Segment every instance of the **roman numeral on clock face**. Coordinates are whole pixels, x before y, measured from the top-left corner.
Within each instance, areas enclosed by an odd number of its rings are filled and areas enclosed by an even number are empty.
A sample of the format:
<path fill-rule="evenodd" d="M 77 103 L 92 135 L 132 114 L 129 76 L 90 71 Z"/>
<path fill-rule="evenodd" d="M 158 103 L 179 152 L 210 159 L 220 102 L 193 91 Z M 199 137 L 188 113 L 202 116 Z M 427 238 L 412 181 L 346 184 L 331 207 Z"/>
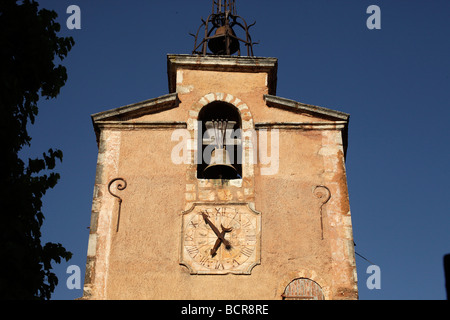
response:
<path fill-rule="evenodd" d="M 246 256 L 249 257 L 251 256 L 254 250 L 252 248 L 248 247 L 244 247 L 241 249 L 241 253 Z"/>
<path fill-rule="evenodd" d="M 186 249 L 189 254 L 194 258 L 196 257 L 199 252 L 198 248 L 195 246 L 186 246 Z"/>
<path fill-rule="evenodd" d="M 251 274 L 251 269 L 261 261 L 259 253 L 260 247 L 260 216 L 247 206 L 241 205 L 197 205 L 194 209 L 186 213 L 183 218 L 182 244 L 184 248 L 181 252 L 181 264 L 187 266 L 192 274 L 209 274 L 213 275 L 236 274 Z"/>

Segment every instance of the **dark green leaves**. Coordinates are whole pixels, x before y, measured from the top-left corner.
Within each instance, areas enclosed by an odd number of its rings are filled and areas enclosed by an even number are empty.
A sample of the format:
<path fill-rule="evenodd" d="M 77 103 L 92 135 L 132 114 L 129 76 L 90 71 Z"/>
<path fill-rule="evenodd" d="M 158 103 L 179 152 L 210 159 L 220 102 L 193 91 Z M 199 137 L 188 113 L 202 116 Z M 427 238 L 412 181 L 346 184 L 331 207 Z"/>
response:
<path fill-rule="evenodd" d="M 67 69 L 59 64 L 55 64 L 55 60 L 63 61 L 74 44 L 72 37 L 64 38 L 57 35 L 61 28 L 55 20 L 57 16 L 56 12 L 45 9 L 39 9 L 37 2 L 32 0 L 17 1 L 13 0 L 0 0 L 0 129 L 0 256 L 0 299 L 49 299 L 59 280 L 52 271 L 52 262 L 60 263 L 62 259 L 69 260 L 72 254 L 59 244 L 49 243 L 41 245 L 41 229 L 44 219 L 42 208 L 42 198 L 48 189 L 56 185 L 60 177 L 58 173 L 52 171 L 56 166 L 57 160 L 62 161 L 63 153 L 59 150 L 50 149 L 39 158 L 29 159 L 27 165 L 19 158 L 18 153 L 24 146 L 30 145 L 31 139 L 27 131 L 27 125 L 34 122 L 38 114 L 38 102 L 41 96 L 47 99 L 56 97 L 67 80 Z"/>

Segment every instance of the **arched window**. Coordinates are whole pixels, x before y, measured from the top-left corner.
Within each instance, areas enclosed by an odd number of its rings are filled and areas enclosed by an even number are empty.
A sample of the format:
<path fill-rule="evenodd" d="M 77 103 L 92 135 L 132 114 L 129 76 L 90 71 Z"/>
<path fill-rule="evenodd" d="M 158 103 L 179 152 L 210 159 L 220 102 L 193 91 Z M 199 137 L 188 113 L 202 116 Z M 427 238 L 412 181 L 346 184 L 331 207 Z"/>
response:
<path fill-rule="evenodd" d="M 198 154 L 197 179 L 219 179 L 230 180 L 242 178 L 242 154 L 241 131 L 241 118 L 238 109 L 232 105 L 221 101 L 216 101 L 207 105 L 200 110 L 198 119 L 201 123 L 198 128 Z"/>
<path fill-rule="evenodd" d="M 324 300 L 324 296 L 321 287 L 315 282 L 309 279 L 302 278 L 296 279 L 291 282 L 286 288 L 283 294 L 282 293 L 283 300 Z"/>

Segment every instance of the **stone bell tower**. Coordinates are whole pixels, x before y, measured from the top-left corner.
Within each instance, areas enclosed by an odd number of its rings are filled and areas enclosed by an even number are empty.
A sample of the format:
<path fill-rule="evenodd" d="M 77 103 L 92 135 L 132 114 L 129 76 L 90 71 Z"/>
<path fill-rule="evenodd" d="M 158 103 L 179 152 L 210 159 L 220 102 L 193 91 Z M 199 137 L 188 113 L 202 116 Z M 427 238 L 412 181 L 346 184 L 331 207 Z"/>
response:
<path fill-rule="evenodd" d="M 169 54 L 167 58 L 169 91 L 167 95 L 92 115 L 99 150 L 95 183 L 83 299 L 183 299 L 195 300 L 357 299 L 357 282 L 351 219 L 345 167 L 349 114 L 276 96 L 278 59 L 253 56 L 253 44 L 247 23 L 237 15 L 235 1 L 214 0 L 212 13 L 197 31 L 193 53 L 189 55 Z"/>

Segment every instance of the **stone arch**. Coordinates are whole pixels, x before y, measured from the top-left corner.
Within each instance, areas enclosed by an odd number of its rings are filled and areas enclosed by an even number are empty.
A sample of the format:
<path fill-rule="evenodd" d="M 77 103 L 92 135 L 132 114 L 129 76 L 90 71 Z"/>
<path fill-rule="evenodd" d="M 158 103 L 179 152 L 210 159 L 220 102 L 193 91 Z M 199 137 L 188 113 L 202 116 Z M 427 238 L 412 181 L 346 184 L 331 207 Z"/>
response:
<path fill-rule="evenodd" d="M 312 270 L 301 269 L 300 271 L 290 273 L 284 276 L 277 289 L 277 296 L 282 299 L 285 291 L 288 286 L 294 281 L 300 279 L 304 279 L 309 280 L 315 283 L 320 287 L 323 294 L 323 298 L 326 300 L 329 300 L 331 296 L 331 292 L 330 288 L 327 284 L 322 278 L 318 276 L 316 272 Z"/>
<path fill-rule="evenodd" d="M 197 138 L 198 128 L 198 120 L 200 111 L 206 106 L 214 102 L 223 102 L 234 106 L 240 114 L 242 135 L 243 160 L 242 165 L 242 174 L 244 178 L 254 178 L 254 171 L 253 164 L 256 164 L 253 142 L 254 136 L 254 123 L 252 115 L 246 103 L 234 96 L 228 93 L 210 93 L 200 98 L 197 102 L 194 103 L 189 111 L 188 122 L 187 120 L 188 129 L 191 133 L 191 137 L 193 140 L 193 147 L 192 161 L 191 163 L 196 164 L 197 160 L 196 155 L 198 142 Z"/>
<path fill-rule="evenodd" d="M 188 123 L 192 123 L 192 121 L 197 121 L 200 110 L 205 106 L 211 103 L 216 101 L 220 101 L 228 103 L 236 107 L 239 111 L 242 121 L 242 129 L 245 130 L 254 129 L 254 125 L 253 118 L 249 109 L 247 105 L 243 101 L 236 97 L 230 94 L 226 93 L 209 93 L 194 103 L 189 113 Z"/>
<path fill-rule="evenodd" d="M 283 300 L 324 300 L 324 295 L 322 289 L 318 283 L 310 279 L 304 278 L 297 278 L 290 282 L 290 283 L 285 289 L 284 293 L 282 294 Z"/>

